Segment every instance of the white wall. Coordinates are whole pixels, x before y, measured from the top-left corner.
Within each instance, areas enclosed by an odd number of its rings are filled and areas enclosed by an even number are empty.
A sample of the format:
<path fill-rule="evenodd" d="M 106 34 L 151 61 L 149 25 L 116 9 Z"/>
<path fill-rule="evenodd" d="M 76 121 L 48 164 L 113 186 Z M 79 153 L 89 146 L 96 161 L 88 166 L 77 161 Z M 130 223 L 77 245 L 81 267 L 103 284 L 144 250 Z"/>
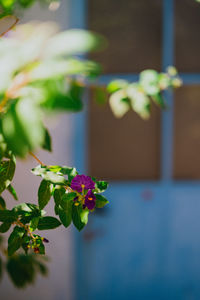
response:
<path fill-rule="evenodd" d="M 0 285 L 0 299 L 30 300 L 34 299 L 53 300 L 70 300 L 74 298 L 73 295 L 74 259 L 73 238 L 71 230 L 63 228 L 59 228 L 55 230 L 44 232 L 44 236 L 50 240 L 50 243 L 46 245 L 46 251 L 51 260 L 49 264 L 49 275 L 47 279 L 40 276 L 34 286 L 31 286 L 24 290 L 15 289 L 5 274 L 3 280 Z M 35 154 L 46 164 L 60 164 L 71 165 L 72 147 L 70 146 L 72 137 L 72 120 L 71 116 L 62 114 L 57 117 L 50 118 L 47 122 L 53 139 L 53 152 L 49 153 L 42 151 Z M 19 202 L 37 202 L 37 190 L 40 179 L 31 174 L 30 169 L 34 167 L 38 164 L 32 157 L 28 157 L 25 161 L 17 161 L 17 168 L 14 181 L 14 185 L 20 198 Z M 55 12 L 51 12 L 46 9 L 41 9 L 40 5 L 36 5 L 24 14 L 22 21 L 30 21 L 31 19 L 44 20 L 54 20 L 59 22 L 63 30 L 69 26 L 69 7 L 68 0 L 63 0 L 59 9 Z M 49 214 L 53 213 L 53 200 L 52 203 L 48 205 L 46 210 Z M 10 207 L 16 204 L 14 200 L 10 199 Z"/>

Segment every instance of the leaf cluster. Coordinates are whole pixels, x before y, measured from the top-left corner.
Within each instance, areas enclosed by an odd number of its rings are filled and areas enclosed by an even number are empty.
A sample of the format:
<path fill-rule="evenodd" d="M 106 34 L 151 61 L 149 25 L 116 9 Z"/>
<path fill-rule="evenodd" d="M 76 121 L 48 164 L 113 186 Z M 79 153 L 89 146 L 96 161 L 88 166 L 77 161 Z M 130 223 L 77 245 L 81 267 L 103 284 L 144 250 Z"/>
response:
<path fill-rule="evenodd" d="M 163 91 L 164 91 L 170 88 L 175 88 L 181 86 L 181 81 L 177 74 L 177 70 L 173 67 L 168 67 L 167 72 L 165 73 L 159 73 L 154 70 L 145 70 L 140 73 L 138 82 L 130 83 L 125 80 L 115 80 L 111 81 L 107 87 L 108 92 L 112 94 L 109 99 L 111 109 L 116 117 L 120 118 L 124 116 L 130 109 L 134 110 L 141 118 L 146 119 L 150 118 L 151 108 L 151 99 L 157 105 L 165 110 L 166 106 L 165 101 L 163 97 Z"/>
<path fill-rule="evenodd" d="M 28 152 L 40 147 L 50 150 L 50 137 L 43 123 L 43 119 L 44 113 L 48 112 L 65 111 L 76 112 L 82 109 L 83 82 L 85 78 L 94 78 L 100 71 L 100 66 L 92 61 L 83 59 L 77 56 L 96 49 L 101 45 L 103 41 L 101 37 L 85 30 L 70 30 L 63 32 L 59 32 L 55 24 L 49 23 L 31 23 L 17 26 L 15 31 L 10 32 L 9 38 L 0 38 L 0 75 L 1 79 L 0 84 L 0 132 L 4 141 L 13 154 L 24 158 Z"/>

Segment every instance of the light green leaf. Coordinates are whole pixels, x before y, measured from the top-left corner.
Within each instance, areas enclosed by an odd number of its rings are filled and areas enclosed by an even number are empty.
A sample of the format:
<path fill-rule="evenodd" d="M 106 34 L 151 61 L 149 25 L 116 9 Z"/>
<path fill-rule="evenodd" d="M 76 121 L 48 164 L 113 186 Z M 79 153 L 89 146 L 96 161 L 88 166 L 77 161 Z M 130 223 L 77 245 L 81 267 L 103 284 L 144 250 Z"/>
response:
<path fill-rule="evenodd" d="M 128 81 L 120 79 L 116 80 L 113 80 L 108 84 L 107 89 L 109 93 L 113 93 L 128 86 Z"/>
<path fill-rule="evenodd" d="M 101 46 L 105 46 L 105 39 L 102 37 L 96 34 L 94 34 L 85 30 L 77 29 L 73 29 L 60 33 L 53 37 L 49 40 L 43 53 L 44 57 L 51 57 L 67 55 L 72 55 L 84 53 L 97 49 Z"/>
<path fill-rule="evenodd" d="M 101 208 L 105 206 L 105 205 L 109 203 L 109 202 L 104 196 L 97 194 L 95 194 L 96 198 L 96 208 Z"/>
<path fill-rule="evenodd" d="M 111 109 L 115 116 L 115 117 L 120 118 L 124 116 L 129 110 L 130 109 L 130 105 L 127 96 L 126 91 L 123 89 L 117 91 L 110 96 L 109 102 Z"/>
<path fill-rule="evenodd" d="M 130 100 L 131 105 L 133 110 L 137 113 L 144 119 L 148 119 L 150 115 L 150 100 L 149 98 L 144 92 L 138 84 L 134 84 L 134 82 L 132 85 L 131 83 L 127 89 L 127 94 Z"/>
<path fill-rule="evenodd" d="M 158 84 L 159 82 L 159 73 L 154 70 L 146 70 L 142 72 L 141 71 L 139 79 L 139 83 L 143 89 L 146 94 L 149 95 L 154 95 L 158 93 L 159 93 L 160 89 Z"/>

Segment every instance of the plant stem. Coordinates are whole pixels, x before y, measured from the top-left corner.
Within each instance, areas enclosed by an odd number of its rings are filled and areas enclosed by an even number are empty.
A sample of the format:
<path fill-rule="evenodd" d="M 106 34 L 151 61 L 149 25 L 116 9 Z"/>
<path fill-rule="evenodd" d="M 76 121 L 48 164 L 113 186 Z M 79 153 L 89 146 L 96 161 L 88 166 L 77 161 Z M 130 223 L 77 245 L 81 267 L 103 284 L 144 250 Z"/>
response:
<path fill-rule="evenodd" d="M 29 226 L 28 225 L 24 225 L 20 220 L 18 220 L 12 224 L 20 225 L 19 226 L 24 228 L 31 237 L 33 239 L 35 239 L 31 231 L 30 230 Z"/>
<path fill-rule="evenodd" d="M 44 165 L 41 161 L 35 154 L 30 151 L 29 150 L 29 154 L 41 165 L 44 166 Z"/>

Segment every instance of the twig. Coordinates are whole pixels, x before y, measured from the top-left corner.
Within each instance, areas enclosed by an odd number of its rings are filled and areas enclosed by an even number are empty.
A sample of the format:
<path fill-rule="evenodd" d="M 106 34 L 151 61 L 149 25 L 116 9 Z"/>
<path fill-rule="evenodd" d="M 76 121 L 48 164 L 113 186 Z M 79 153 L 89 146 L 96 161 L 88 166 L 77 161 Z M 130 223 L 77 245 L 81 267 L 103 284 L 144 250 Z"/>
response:
<path fill-rule="evenodd" d="M 44 165 L 41 161 L 35 154 L 30 151 L 29 150 L 29 154 L 41 165 L 44 166 Z"/>

